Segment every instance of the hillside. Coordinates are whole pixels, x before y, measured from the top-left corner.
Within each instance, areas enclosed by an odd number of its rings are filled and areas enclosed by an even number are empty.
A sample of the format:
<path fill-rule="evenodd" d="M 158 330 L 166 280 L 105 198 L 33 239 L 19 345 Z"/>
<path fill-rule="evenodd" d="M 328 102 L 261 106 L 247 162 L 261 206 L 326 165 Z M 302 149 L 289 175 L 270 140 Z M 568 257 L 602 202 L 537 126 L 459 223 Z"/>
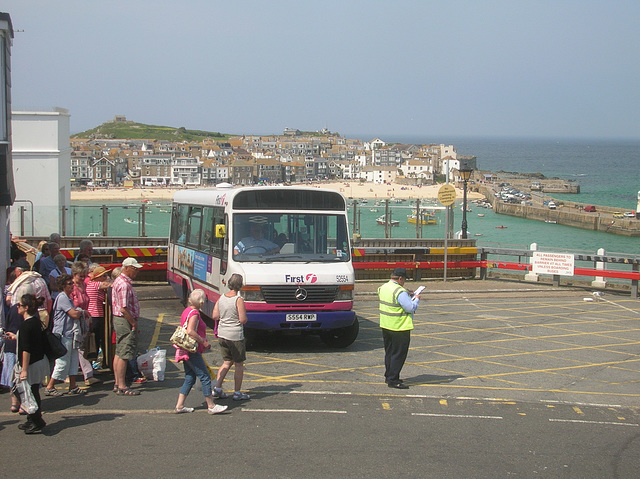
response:
<path fill-rule="evenodd" d="M 150 125 L 128 121 L 111 121 L 89 130 L 72 135 L 72 138 L 107 139 L 142 139 L 176 141 L 200 141 L 207 138 L 210 138 L 216 141 L 226 141 L 232 135 L 198 130 L 189 130 L 183 127 L 176 128 L 174 127 Z"/>

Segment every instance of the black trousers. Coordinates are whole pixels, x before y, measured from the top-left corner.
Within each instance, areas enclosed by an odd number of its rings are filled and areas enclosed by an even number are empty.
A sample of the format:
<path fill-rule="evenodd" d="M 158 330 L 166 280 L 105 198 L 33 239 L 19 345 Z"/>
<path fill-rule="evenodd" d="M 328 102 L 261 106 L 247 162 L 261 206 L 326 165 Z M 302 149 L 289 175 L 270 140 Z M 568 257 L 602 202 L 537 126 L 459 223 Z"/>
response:
<path fill-rule="evenodd" d="M 400 374 L 401 370 L 404 365 L 408 353 L 410 342 L 410 335 L 411 331 L 394 331 L 382 329 L 385 353 L 385 381 L 387 384 L 392 383 L 397 383 L 400 379 Z"/>
<path fill-rule="evenodd" d="M 41 399 L 39 391 L 40 387 L 40 383 L 31 385 L 31 390 L 34 397 L 36 401 L 38 408 L 36 412 L 32 414 L 27 415 L 27 421 L 31 422 L 39 426 L 43 421 L 42 417 L 41 404 Z"/>

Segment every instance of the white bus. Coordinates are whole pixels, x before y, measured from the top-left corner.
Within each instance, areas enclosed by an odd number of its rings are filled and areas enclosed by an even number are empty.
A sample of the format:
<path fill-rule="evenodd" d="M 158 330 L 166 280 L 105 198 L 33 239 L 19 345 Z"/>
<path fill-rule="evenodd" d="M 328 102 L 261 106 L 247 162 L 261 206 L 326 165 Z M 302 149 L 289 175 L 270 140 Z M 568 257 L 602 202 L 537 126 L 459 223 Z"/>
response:
<path fill-rule="evenodd" d="M 202 311 L 210 315 L 219 296 L 227 291 L 226 280 L 235 272 L 243 276 L 244 284 L 241 293 L 246 303 L 248 322 L 245 326 L 248 336 L 260 331 L 297 331 L 319 334 L 324 342 L 333 347 L 346 347 L 356 339 L 359 327 L 353 307 L 354 281 L 345 198 L 339 193 L 326 189 L 287 186 L 277 187 L 248 187 L 236 188 L 225 184 L 209 189 L 184 190 L 175 193 L 173 199 L 168 257 L 168 280 L 183 302 L 195 288 L 204 290 L 208 300 Z"/>

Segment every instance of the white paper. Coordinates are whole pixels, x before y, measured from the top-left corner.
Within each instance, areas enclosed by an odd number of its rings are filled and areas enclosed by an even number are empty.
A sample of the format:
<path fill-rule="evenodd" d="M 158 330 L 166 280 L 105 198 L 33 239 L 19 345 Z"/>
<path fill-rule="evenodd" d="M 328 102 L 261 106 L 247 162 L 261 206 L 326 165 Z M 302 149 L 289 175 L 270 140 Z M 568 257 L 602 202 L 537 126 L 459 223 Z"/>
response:
<path fill-rule="evenodd" d="M 422 292 L 425 288 L 425 286 L 419 286 L 414 292 L 412 299 L 414 298 Z"/>

